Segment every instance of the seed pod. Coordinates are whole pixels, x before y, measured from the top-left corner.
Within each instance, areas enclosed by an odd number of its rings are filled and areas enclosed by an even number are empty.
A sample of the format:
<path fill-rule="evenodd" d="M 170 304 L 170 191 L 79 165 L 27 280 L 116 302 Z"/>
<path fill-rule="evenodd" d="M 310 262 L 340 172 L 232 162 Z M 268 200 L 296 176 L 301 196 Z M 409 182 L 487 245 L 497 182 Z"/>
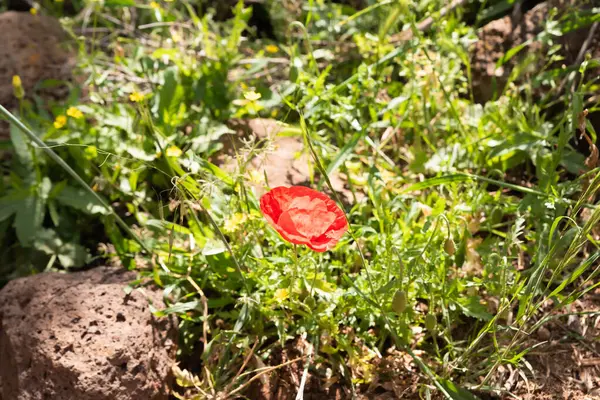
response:
<path fill-rule="evenodd" d="M 437 321 L 435 316 L 431 313 L 430 313 L 425 316 L 425 326 L 428 331 L 432 332 L 432 333 L 436 331 Z"/>
<path fill-rule="evenodd" d="M 402 290 L 398 290 L 394 295 L 392 302 L 392 310 L 396 312 L 397 314 L 401 314 L 406 309 L 407 301 L 407 297 L 406 292 Z"/>
<path fill-rule="evenodd" d="M 444 249 L 447 254 L 451 256 L 455 254 L 456 248 L 454 241 L 453 242 L 452 238 L 447 238 L 444 244 Z"/>

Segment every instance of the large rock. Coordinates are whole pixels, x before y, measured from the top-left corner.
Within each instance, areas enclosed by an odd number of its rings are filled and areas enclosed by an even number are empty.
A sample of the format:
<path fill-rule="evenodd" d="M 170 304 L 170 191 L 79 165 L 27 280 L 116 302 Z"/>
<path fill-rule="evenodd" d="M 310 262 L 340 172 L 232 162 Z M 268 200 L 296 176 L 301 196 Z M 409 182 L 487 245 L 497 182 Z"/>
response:
<path fill-rule="evenodd" d="M 128 296 L 123 289 L 135 277 L 133 273 L 106 267 L 100 267 L 88 271 L 69 274 L 45 273 L 11 281 L 0 292 L 0 398 L 7 400 L 69 399 L 92 400 L 167 399 L 176 340 L 176 328 L 172 319 L 155 319 L 148 309 L 149 300 L 157 307 L 164 307 L 160 294 L 147 288 L 133 291 Z"/>

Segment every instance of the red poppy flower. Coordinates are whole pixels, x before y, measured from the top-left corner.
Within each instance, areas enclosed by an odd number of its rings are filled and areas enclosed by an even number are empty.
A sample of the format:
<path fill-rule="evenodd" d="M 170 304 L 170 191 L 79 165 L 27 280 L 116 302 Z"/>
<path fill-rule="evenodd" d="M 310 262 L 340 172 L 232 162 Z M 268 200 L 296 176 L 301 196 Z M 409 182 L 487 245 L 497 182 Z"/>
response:
<path fill-rule="evenodd" d="M 267 220 L 281 235 L 286 240 L 295 244 L 303 244 L 318 252 L 323 252 L 333 248 L 348 228 L 347 222 L 343 211 L 325 194 L 303 186 L 294 186 L 290 187 L 276 187 L 261 197 L 260 206 L 264 216 Z"/>

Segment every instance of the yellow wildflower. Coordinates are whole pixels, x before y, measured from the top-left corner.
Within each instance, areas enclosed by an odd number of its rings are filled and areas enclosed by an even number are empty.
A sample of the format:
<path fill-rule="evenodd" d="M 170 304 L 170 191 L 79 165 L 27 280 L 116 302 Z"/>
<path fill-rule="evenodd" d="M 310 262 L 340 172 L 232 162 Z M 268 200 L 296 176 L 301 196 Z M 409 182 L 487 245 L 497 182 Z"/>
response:
<path fill-rule="evenodd" d="M 30 14 L 33 15 L 37 15 L 38 11 L 37 8 L 33 7 L 31 8 L 30 9 Z"/>
<path fill-rule="evenodd" d="M 83 117 L 83 113 L 78 108 L 74 107 L 69 107 L 67 110 L 66 115 L 76 119 L 79 119 Z"/>
<path fill-rule="evenodd" d="M 251 183 L 258 184 L 263 184 L 265 181 L 264 174 L 254 169 L 249 171 L 249 180 Z"/>
<path fill-rule="evenodd" d="M 275 291 L 274 296 L 275 299 L 280 302 L 285 300 L 289 297 L 289 293 L 288 289 L 284 288 L 280 288 Z"/>
<path fill-rule="evenodd" d="M 67 117 L 64 115 L 60 115 L 56 117 L 54 122 L 53 124 L 56 129 L 60 129 L 64 127 L 66 125 L 67 121 Z"/>
<path fill-rule="evenodd" d="M 165 152 L 167 157 L 177 157 L 181 156 L 183 152 L 182 151 L 181 149 L 174 145 L 168 147 Z"/>
<path fill-rule="evenodd" d="M 129 96 L 130 101 L 135 102 L 140 102 L 144 99 L 144 95 L 136 91 L 132 93 Z"/>
<path fill-rule="evenodd" d="M 223 228 L 225 232 L 230 233 L 237 231 L 247 220 L 248 219 L 246 215 L 241 213 L 235 213 L 227 219 L 224 224 Z"/>
<path fill-rule="evenodd" d="M 270 44 L 265 47 L 265 50 L 269 53 L 276 53 L 280 50 L 279 49 L 276 45 Z"/>
<path fill-rule="evenodd" d="M 244 92 L 244 98 L 249 101 L 253 102 L 258 100 L 261 98 L 261 94 L 254 91 Z"/>
<path fill-rule="evenodd" d="M 174 43 L 176 43 L 180 42 L 182 38 L 178 31 L 174 30 L 171 31 L 171 36 Z"/>
<path fill-rule="evenodd" d="M 151 1 L 150 3 L 150 7 L 154 9 L 160 9 L 160 4 L 154 1 Z"/>

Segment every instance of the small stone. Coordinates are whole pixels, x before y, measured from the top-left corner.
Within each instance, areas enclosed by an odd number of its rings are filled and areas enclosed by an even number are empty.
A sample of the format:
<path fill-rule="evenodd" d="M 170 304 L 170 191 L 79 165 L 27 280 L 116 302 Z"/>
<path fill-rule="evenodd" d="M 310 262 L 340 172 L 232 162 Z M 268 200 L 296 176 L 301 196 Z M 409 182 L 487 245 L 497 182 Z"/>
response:
<path fill-rule="evenodd" d="M 551 334 L 549 330 L 546 328 L 542 326 L 537 330 L 537 334 L 538 338 L 542 341 L 546 341 L 550 339 Z"/>

